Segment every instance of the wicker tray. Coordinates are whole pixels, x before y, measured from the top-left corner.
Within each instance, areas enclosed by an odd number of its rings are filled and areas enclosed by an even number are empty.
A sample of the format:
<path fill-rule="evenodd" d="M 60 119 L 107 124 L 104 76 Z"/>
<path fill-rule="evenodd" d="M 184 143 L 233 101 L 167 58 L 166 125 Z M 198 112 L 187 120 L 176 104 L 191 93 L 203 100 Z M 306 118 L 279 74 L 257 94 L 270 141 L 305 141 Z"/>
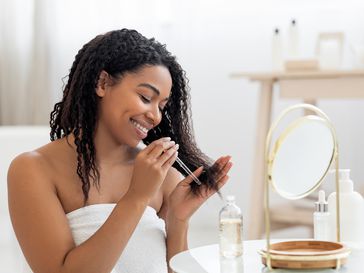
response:
<path fill-rule="evenodd" d="M 348 255 L 349 255 L 351 251 L 340 243 L 324 241 L 306 240 L 300 241 L 289 241 L 271 244 L 270 255 L 272 268 L 308 269 L 319 268 L 337 268 L 346 263 Z M 266 250 L 259 251 L 262 257 L 262 263 L 267 266 L 267 254 Z"/>

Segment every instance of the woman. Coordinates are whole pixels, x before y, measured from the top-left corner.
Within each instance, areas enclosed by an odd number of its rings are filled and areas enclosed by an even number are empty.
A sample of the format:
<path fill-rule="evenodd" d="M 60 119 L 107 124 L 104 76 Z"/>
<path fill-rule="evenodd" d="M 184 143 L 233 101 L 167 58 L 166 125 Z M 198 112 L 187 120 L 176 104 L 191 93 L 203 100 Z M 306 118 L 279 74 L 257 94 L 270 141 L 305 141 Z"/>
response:
<path fill-rule="evenodd" d="M 29 265 L 34 273 L 76 273 L 139 272 L 158 273 L 170 271 L 166 262 L 177 253 L 187 249 L 187 233 L 189 219 L 205 200 L 225 184 L 228 178 L 227 174 L 232 165 L 229 156 L 221 157 L 211 166 L 208 160 L 195 145 L 192 134 L 189 109 L 189 97 L 183 70 L 164 46 L 152 39 L 148 39 L 134 30 L 122 29 L 97 36 L 83 47 L 78 53 L 71 69 L 61 102 L 55 105 L 50 121 L 52 142 L 31 152 L 24 153 L 13 160 L 8 175 L 9 208 L 15 233 Z M 190 176 L 182 179 L 179 171 L 184 172 L 176 162 L 177 154 L 202 182 L 200 186 L 194 182 Z M 147 147 L 141 150 L 138 145 L 142 141 Z"/>

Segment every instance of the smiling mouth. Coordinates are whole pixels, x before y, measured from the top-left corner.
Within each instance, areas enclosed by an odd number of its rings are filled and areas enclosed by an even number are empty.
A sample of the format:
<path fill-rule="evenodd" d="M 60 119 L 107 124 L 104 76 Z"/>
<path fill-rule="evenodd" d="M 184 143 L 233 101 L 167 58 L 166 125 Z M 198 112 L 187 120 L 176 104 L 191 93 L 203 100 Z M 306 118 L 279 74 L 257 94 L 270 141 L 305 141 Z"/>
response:
<path fill-rule="evenodd" d="M 131 120 L 131 121 L 134 126 L 145 134 L 147 134 L 149 130 L 149 129 L 143 126 L 139 123 L 132 119 Z"/>

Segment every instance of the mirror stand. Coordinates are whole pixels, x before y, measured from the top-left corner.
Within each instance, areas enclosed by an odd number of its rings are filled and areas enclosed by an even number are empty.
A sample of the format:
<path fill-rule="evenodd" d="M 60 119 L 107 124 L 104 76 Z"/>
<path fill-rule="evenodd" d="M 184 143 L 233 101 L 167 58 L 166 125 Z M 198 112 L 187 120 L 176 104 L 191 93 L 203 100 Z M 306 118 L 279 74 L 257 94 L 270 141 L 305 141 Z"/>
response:
<path fill-rule="evenodd" d="M 264 201 L 266 244 L 266 250 L 259 251 L 263 264 L 267 266 L 269 270 L 276 268 L 305 269 L 314 268 L 338 268 L 345 263 L 350 251 L 340 243 L 340 214 L 339 165 L 338 146 L 336 132 L 327 115 L 321 109 L 309 104 L 298 104 L 285 109 L 271 126 L 266 139 L 265 156 L 265 174 Z M 315 191 L 321 185 L 332 163 L 335 162 L 336 206 L 336 242 L 308 240 L 288 241 L 272 244 L 270 242 L 270 228 L 269 189 L 270 184 L 279 195 L 287 199 L 299 199 L 305 197 Z M 308 110 L 315 115 L 307 115 L 297 119 L 284 129 L 271 149 L 272 136 L 280 122 L 292 112 L 297 110 Z M 299 168 L 290 168 L 296 163 L 304 171 L 298 174 L 290 169 L 296 170 Z M 299 185 L 292 186 L 292 181 L 299 181 Z"/>

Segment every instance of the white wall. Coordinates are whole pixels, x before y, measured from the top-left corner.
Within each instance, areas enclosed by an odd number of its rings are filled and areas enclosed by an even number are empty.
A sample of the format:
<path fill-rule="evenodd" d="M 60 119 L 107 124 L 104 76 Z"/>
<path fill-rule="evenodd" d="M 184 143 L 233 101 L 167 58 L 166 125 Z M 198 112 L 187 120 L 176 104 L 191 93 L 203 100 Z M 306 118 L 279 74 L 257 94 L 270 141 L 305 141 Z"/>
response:
<path fill-rule="evenodd" d="M 186 71 L 189 78 L 192 91 L 193 116 L 196 136 L 201 147 L 206 153 L 215 158 L 222 154 L 232 154 L 235 166 L 231 173 L 231 180 L 224 192 L 238 194 L 239 203 L 247 215 L 255 134 L 256 103 L 259 92 L 258 85 L 242 80 L 229 79 L 229 73 L 243 71 L 267 71 L 271 65 L 270 44 L 273 27 L 279 27 L 286 36 L 290 18 L 297 19 L 300 30 L 300 48 L 302 57 L 313 57 L 317 33 L 323 31 L 345 31 L 347 41 L 364 44 L 364 3 L 358 0 L 341 1 L 315 0 L 302 1 L 280 0 L 274 1 L 264 0 L 252 1 L 242 0 L 214 1 L 209 0 L 189 1 L 160 1 L 120 1 L 117 7 L 100 3 L 89 4 L 82 16 L 83 20 L 77 23 L 79 13 L 73 1 L 65 1 L 59 4 L 55 38 L 60 45 L 56 56 L 54 74 L 56 79 L 54 92 L 59 95 L 60 84 L 59 79 L 67 73 L 74 56 L 81 45 L 98 33 L 115 28 L 128 27 L 135 28 L 149 37 L 153 36 L 167 44 L 169 50 L 175 54 Z M 343 166 L 352 168 L 353 178 L 358 181 L 364 180 L 364 174 L 360 167 L 364 159 L 358 152 L 363 145 L 363 131 L 359 125 L 364 109 L 364 101 L 325 101 L 318 104 L 329 114 L 337 128 L 341 150 L 341 161 Z M 205 218 L 201 223 L 212 225 L 217 209 L 222 204 L 216 200 L 211 203 L 210 213 L 206 207 L 196 218 Z M 274 99 L 274 114 L 298 101 Z M 344 56 L 344 68 L 350 68 L 354 62 L 352 53 L 346 42 Z M 115 10 L 119 11 L 118 15 L 113 15 Z"/>
<path fill-rule="evenodd" d="M 51 73 L 53 101 L 61 96 L 62 77 L 67 75 L 75 55 L 81 46 L 100 32 L 123 27 L 135 28 L 148 37 L 154 36 L 157 40 L 167 44 L 169 50 L 175 54 L 186 71 L 190 81 L 193 109 L 193 117 L 196 136 L 199 144 L 204 152 L 214 158 L 227 154 L 232 155 L 234 164 L 229 184 L 224 188 L 223 193 L 235 193 L 247 221 L 254 216 L 248 215 L 255 136 L 257 105 L 259 86 L 244 80 L 229 79 L 229 73 L 244 71 L 266 71 L 271 67 L 270 44 L 273 27 L 280 27 L 285 35 L 291 18 L 296 18 L 300 27 L 302 56 L 308 57 L 313 56 L 316 35 L 321 31 L 344 31 L 348 41 L 364 44 L 364 3 L 359 0 L 250 0 L 209 0 L 171 1 L 165 0 L 143 1 L 80 1 L 64 0 L 54 2 L 55 15 L 53 19 Z M 318 104 L 331 118 L 335 125 L 339 136 L 342 166 L 352 169 L 353 180 L 364 185 L 363 155 L 364 143 L 364 131 L 361 125 L 364 121 L 364 101 L 349 101 L 323 101 Z M 194 216 L 191 226 L 192 230 L 212 230 L 211 236 L 216 236 L 218 211 L 222 203 L 216 195 Z M 293 100 L 280 100 L 276 95 L 273 109 L 275 115 L 287 106 L 298 102 Z M 344 57 L 344 68 L 351 68 L 353 61 L 353 56 L 346 43 Z M 192 242 L 192 245 L 216 241 L 214 237 L 209 237 L 199 242 Z"/>
<path fill-rule="evenodd" d="M 157 37 L 166 42 L 169 47 L 179 58 L 189 77 L 192 90 L 193 113 L 196 136 L 201 147 L 210 155 L 215 158 L 222 154 L 232 154 L 235 165 L 231 173 L 231 181 L 222 192 L 235 194 L 247 220 L 252 216 L 248 215 L 250 188 L 252 182 L 252 169 L 255 135 L 257 106 L 257 97 L 259 93 L 259 86 L 244 80 L 234 80 L 228 77 L 231 72 L 269 70 L 271 64 L 270 49 L 271 33 L 275 26 L 281 28 L 284 36 L 291 18 L 296 18 L 300 28 L 302 57 L 313 57 L 317 33 L 323 31 L 345 31 L 347 41 L 364 43 L 364 20 L 362 16 L 364 9 L 364 4 L 356 1 L 266 1 L 203 1 L 174 3 L 175 21 L 161 29 Z M 351 168 L 354 181 L 364 184 L 363 157 L 364 132 L 361 125 L 364 120 L 364 101 L 323 101 L 318 104 L 331 118 L 338 132 L 341 156 L 341 166 Z M 222 203 L 216 196 L 194 216 L 192 227 L 217 230 L 217 214 Z M 299 102 L 292 100 L 280 100 L 276 95 L 273 108 L 275 115 L 287 106 Z M 353 57 L 346 43 L 343 68 L 351 68 L 353 61 Z M 210 236 L 206 241 L 215 240 Z"/>

